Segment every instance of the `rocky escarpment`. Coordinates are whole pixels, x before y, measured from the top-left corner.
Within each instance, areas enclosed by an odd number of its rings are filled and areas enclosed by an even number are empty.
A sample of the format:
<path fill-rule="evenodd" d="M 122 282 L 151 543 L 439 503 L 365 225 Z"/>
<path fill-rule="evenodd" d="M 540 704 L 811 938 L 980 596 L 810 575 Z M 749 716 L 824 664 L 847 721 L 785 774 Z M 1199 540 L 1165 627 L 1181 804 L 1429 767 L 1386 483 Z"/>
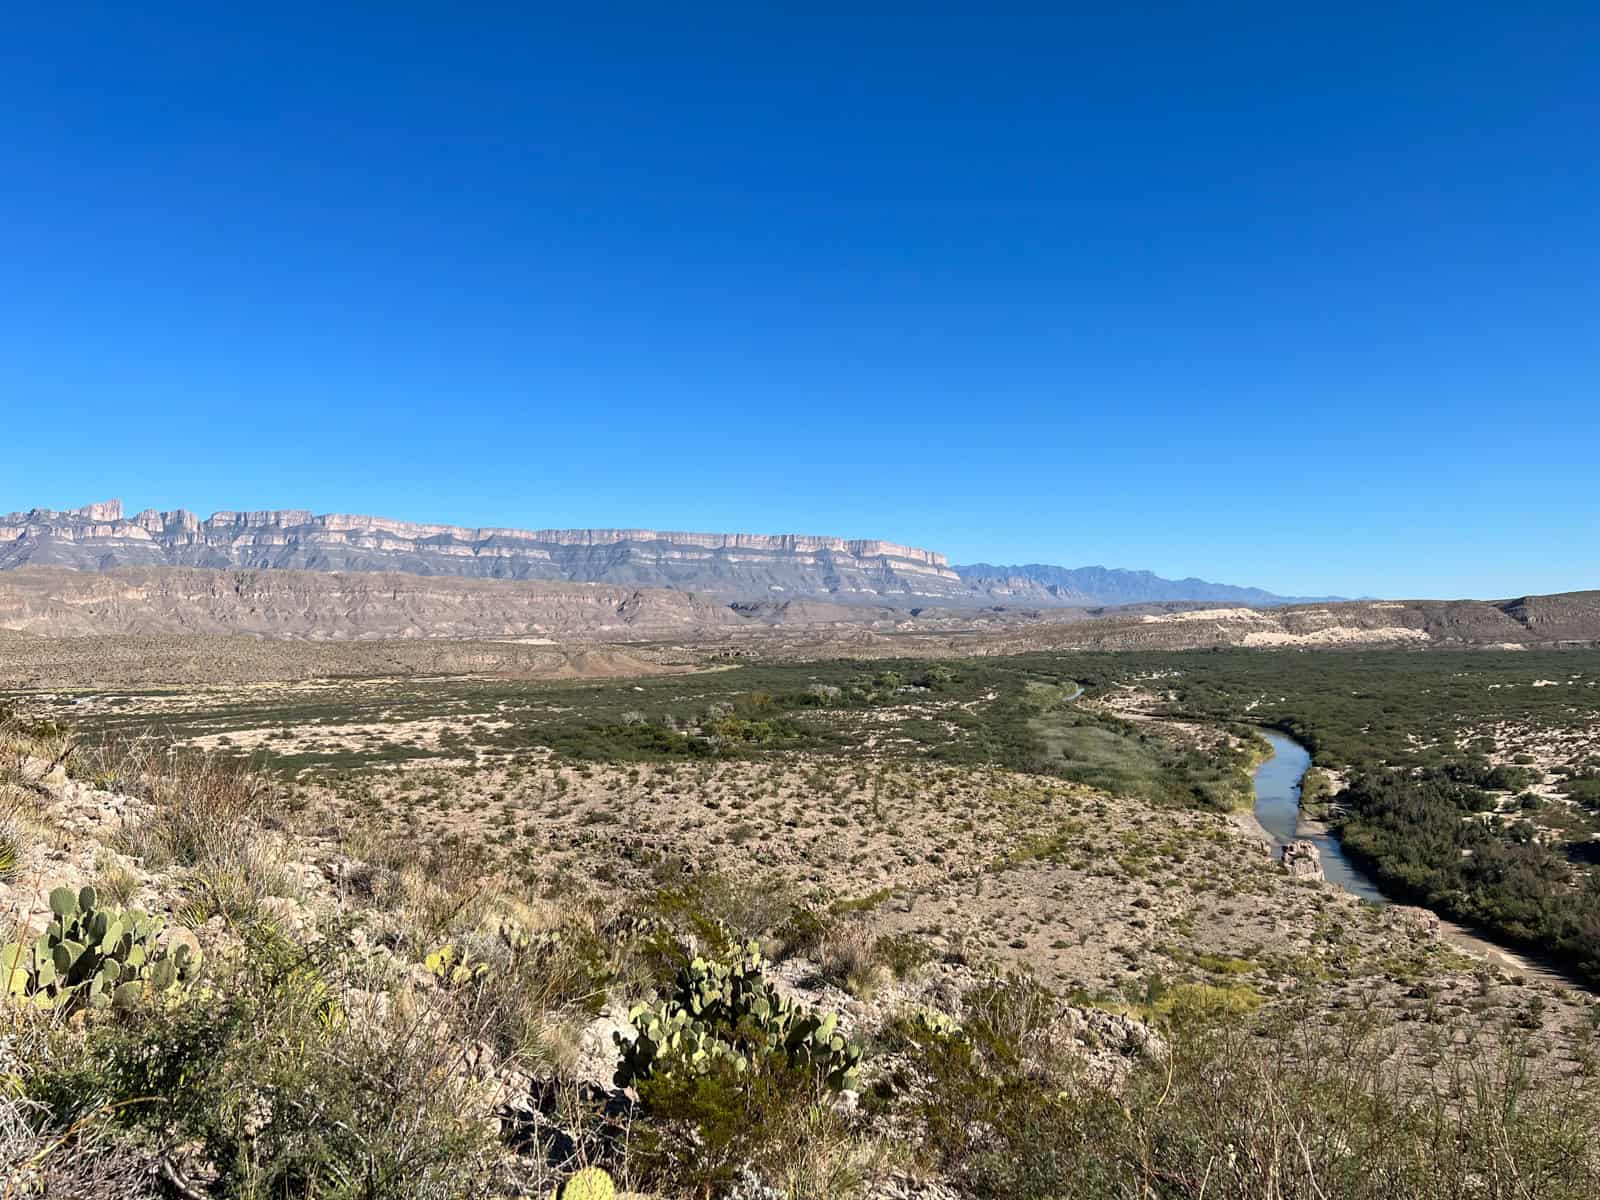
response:
<path fill-rule="evenodd" d="M 897 653 L 896 646 L 922 653 L 997 653 L 1036 650 L 1172 650 L 1222 647 L 1305 649 L 1353 647 L 1455 648 L 1600 647 L 1600 592 L 1534 597 L 1499 603 L 1468 601 L 1353 602 L 1251 609 L 1172 604 L 1111 608 L 926 606 L 803 598 L 750 603 L 679 589 L 610 584 L 466 578 L 399 573 L 151 567 L 122 567 L 99 571 L 26 567 L 0 574 L 0 633 L 37 638 L 173 635 L 247 636 L 315 641 L 482 638 L 584 642 L 646 642 L 748 638 L 765 634 L 815 639 L 814 656 Z M 0 667 L 8 655 L 0 637 Z"/>
<path fill-rule="evenodd" d="M 0 517 L 0 570 L 29 566 L 53 566 L 81 570 L 165 566 L 359 572 L 400 572 L 417 575 L 596 583 L 686 589 L 719 596 L 809 595 L 874 602 L 886 597 L 921 603 L 965 596 L 970 592 L 940 554 L 884 541 L 793 535 L 718 534 L 625 529 L 527 530 L 420 524 L 375 517 L 290 510 L 219 512 L 206 519 L 185 510 L 146 510 L 128 518 L 117 500 L 62 512 L 40 509 Z"/>
<path fill-rule="evenodd" d="M 484 637 L 631 640 L 686 636 L 750 624 L 725 603 L 689 592 L 614 585 L 481 580 L 401 574 L 151 568 L 121 568 L 95 573 L 29 567 L 0 576 L 0 629 L 52 637 L 115 634 L 237 634 L 317 640 Z"/>

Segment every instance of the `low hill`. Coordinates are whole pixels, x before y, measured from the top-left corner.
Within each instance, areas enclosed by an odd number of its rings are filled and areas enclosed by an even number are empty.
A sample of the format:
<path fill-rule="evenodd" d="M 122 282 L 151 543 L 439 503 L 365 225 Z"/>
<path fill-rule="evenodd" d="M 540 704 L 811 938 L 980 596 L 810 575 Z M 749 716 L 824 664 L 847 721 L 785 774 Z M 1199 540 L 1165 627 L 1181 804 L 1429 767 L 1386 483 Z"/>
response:
<path fill-rule="evenodd" d="M 768 641 L 772 646 L 802 638 L 817 657 L 854 656 L 864 645 L 884 654 L 900 641 L 922 653 L 987 653 L 999 649 L 1188 649 L 1212 647 L 1554 647 L 1600 645 L 1600 592 L 1582 592 L 1499 601 L 1361 601 L 1252 607 L 1179 602 L 1088 608 L 1012 605 L 906 607 L 809 599 L 745 602 L 674 589 L 600 584 L 416 576 L 400 573 L 138 567 L 92 572 L 30 567 L 0 574 L 0 630 L 39 638 L 191 635 L 323 641 L 482 639 L 607 643 Z"/>

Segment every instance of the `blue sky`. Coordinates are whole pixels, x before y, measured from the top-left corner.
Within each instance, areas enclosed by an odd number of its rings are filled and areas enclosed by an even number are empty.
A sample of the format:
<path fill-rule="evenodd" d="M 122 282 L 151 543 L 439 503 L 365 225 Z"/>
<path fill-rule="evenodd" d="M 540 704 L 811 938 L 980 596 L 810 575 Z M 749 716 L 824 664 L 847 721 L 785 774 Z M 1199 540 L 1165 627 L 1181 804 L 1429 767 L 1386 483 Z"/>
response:
<path fill-rule="evenodd" d="M 121 496 L 134 507 L 304 507 L 476 524 L 806 531 L 887 538 L 945 550 L 953 558 L 1136 566 L 1300 593 L 1495 596 L 1600 585 L 1600 9 L 1593 4 L 1285 5 L 437 5 L 65 5 L 10 12 L 0 75 L 0 511 Z"/>

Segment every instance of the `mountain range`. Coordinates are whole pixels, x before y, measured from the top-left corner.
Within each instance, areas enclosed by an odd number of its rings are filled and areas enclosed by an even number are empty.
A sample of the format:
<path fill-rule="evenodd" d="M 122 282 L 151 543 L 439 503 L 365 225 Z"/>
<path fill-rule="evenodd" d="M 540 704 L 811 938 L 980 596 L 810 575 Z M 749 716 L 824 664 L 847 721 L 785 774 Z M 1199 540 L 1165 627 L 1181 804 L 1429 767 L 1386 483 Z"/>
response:
<path fill-rule="evenodd" d="M 523 670 L 527 647 L 560 643 L 716 643 L 735 655 L 757 635 L 768 649 L 823 658 L 863 653 L 1163 649 L 1211 647 L 1555 647 L 1600 645 L 1600 592 L 1494 601 L 1302 601 L 1197 579 L 1170 581 L 1147 572 L 1040 565 L 952 567 L 941 553 L 884 541 L 791 535 L 681 533 L 637 529 L 527 530 L 426 525 L 372 517 L 285 510 L 217 513 L 204 519 L 184 510 L 127 514 L 112 500 L 63 512 L 40 509 L 0 517 L 0 663 L 37 659 L 40 641 L 126 636 L 353 642 L 482 639 L 514 649 L 476 649 L 483 670 Z M 212 653 L 168 641 L 153 652 L 183 658 Z"/>
<path fill-rule="evenodd" d="M 120 500 L 112 500 L 63 511 L 40 508 L 0 516 L 0 571 L 34 566 L 89 571 L 150 567 L 387 573 L 676 589 L 733 601 L 825 600 L 836 603 L 906 607 L 955 606 L 1091 607 L 1188 601 L 1270 606 L 1305 600 L 1197 579 L 1167 580 L 1148 572 L 1093 567 L 950 565 L 944 554 L 881 540 L 794 535 L 674 532 L 643 529 L 550 529 L 472 528 L 303 510 L 222 511 L 205 518 L 183 509 L 125 514 Z"/>
<path fill-rule="evenodd" d="M 1177 580 L 1167 579 L 1145 570 L 1131 570 L 1094 566 L 1071 568 L 1042 564 L 1006 566 L 978 563 L 953 567 L 959 576 L 998 598 L 1009 588 L 1032 605 L 1051 603 L 1072 606 L 1115 606 L 1176 601 L 1202 601 L 1261 607 L 1339 600 L 1333 596 L 1285 597 L 1257 588 L 1215 583 L 1193 577 Z"/>

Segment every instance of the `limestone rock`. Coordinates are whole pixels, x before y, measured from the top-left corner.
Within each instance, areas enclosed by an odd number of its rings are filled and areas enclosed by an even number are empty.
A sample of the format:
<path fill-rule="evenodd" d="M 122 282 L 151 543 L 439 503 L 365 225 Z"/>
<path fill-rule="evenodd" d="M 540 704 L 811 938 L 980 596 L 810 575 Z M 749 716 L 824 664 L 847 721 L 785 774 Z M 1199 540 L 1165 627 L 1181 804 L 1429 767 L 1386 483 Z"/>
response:
<path fill-rule="evenodd" d="M 1405 905 L 1393 905 L 1388 910 L 1392 917 L 1425 936 L 1436 939 L 1442 936 L 1442 927 L 1440 918 L 1436 913 L 1420 907 Z"/>
<path fill-rule="evenodd" d="M 1324 877 L 1319 850 L 1312 841 L 1304 839 L 1297 839 L 1283 846 L 1281 857 L 1282 864 L 1286 872 L 1291 878 L 1322 881 Z"/>
<path fill-rule="evenodd" d="M 147 808 L 144 802 L 123 794 L 99 789 L 80 781 L 68 781 L 59 789 L 58 800 L 51 810 L 55 821 L 65 832 L 102 841 L 124 826 L 134 823 L 145 815 Z"/>
<path fill-rule="evenodd" d="M 614 1005 L 588 1024 L 579 1035 L 576 1060 L 571 1074 L 576 1081 L 603 1089 L 611 1089 L 620 1056 L 613 1034 L 630 1042 L 638 1036 L 638 1032 L 628 1019 L 625 1006 Z"/>
<path fill-rule="evenodd" d="M 1107 1050 L 1126 1056 L 1142 1056 L 1157 1059 L 1164 1057 L 1167 1050 L 1165 1041 L 1155 1029 L 1131 1016 L 1097 1009 L 1069 1006 L 1062 1012 L 1061 1025 L 1073 1040 L 1092 1049 Z"/>
<path fill-rule="evenodd" d="M 273 921 L 282 932 L 298 935 L 302 935 L 315 927 L 315 914 L 293 898 L 270 896 L 262 899 L 259 905 L 262 915 Z"/>
<path fill-rule="evenodd" d="M 34 787 L 59 795 L 68 783 L 67 774 L 63 766 L 48 759 L 30 756 L 22 758 L 17 768 L 17 772 L 23 782 Z"/>

